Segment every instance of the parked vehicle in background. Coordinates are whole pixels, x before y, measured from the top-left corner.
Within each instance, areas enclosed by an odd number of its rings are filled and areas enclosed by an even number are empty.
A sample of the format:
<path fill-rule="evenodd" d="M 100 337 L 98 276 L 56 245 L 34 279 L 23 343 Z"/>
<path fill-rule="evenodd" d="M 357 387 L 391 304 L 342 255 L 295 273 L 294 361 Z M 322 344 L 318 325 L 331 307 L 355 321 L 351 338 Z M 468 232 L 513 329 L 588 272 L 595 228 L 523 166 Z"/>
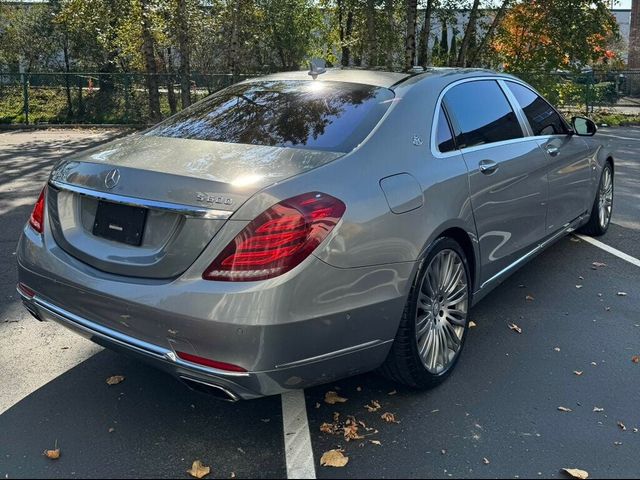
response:
<path fill-rule="evenodd" d="M 191 385 L 230 400 L 253 398 L 330 381 L 378 368 L 392 379 L 419 389 L 435 385 L 450 375 L 464 346 L 471 306 L 537 253 L 576 228 L 597 236 L 607 231 L 612 211 L 614 161 L 609 151 L 594 137 L 596 124 L 585 118 L 574 118 L 570 124 L 532 88 L 514 77 L 481 70 L 435 69 L 413 75 L 373 71 L 333 70 L 311 77 L 305 72 L 282 73 L 248 80 L 224 89 L 149 130 L 62 160 L 54 169 L 25 228 L 18 249 L 19 291 L 27 308 L 38 319 L 56 321 L 102 344 L 149 360 Z"/>

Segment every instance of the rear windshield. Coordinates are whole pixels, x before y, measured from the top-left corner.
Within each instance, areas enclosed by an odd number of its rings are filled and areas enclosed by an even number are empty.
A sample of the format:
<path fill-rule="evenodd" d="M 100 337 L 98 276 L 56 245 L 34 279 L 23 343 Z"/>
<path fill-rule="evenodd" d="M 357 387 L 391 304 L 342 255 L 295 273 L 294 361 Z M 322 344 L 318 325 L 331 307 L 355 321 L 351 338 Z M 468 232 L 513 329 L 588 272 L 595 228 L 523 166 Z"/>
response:
<path fill-rule="evenodd" d="M 282 147 L 289 147 L 338 152 L 349 152 L 362 142 L 380 120 L 395 97 L 391 90 L 367 85 L 316 80 L 304 81 L 267 81 L 235 85 L 218 92 L 163 122 L 149 131 L 146 135 Z"/>

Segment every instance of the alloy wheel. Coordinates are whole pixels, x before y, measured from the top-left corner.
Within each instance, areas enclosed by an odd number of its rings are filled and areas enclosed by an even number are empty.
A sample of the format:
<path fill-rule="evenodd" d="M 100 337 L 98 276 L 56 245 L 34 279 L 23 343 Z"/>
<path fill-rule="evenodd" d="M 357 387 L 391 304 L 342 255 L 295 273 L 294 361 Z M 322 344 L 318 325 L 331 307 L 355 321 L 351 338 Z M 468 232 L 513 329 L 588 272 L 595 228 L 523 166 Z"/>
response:
<path fill-rule="evenodd" d="M 599 220 L 601 228 L 606 229 L 610 220 L 612 210 L 613 198 L 613 182 L 611 169 L 608 167 L 604 169 L 600 186 L 599 197 L 599 202 L 598 206 L 599 210 Z"/>
<path fill-rule="evenodd" d="M 430 262 L 423 277 L 418 297 L 418 303 L 416 311 L 416 340 L 420 357 L 426 369 L 432 374 L 439 375 L 448 369 L 453 363 L 460 351 L 467 322 L 468 302 L 468 290 L 466 270 L 462 259 L 454 250 L 446 249 L 438 253 Z"/>

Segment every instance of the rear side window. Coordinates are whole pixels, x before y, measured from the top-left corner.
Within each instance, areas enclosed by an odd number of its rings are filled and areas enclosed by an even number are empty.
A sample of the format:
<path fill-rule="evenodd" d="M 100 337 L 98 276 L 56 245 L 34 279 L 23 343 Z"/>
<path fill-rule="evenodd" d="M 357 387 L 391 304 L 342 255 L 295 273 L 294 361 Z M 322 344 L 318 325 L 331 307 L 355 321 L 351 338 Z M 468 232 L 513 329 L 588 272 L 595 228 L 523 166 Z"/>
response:
<path fill-rule="evenodd" d="M 483 80 L 463 83 L 454 87 L 446 93 L 444 98 L 448 111 L 453 117 L 460 131 L 456 140 L 459 148 L 465 148 L 524 137 L 522 129 L 506 97 L 496 82 L 492 80 Z"/>
<path fill-rule="evenodd" d="M 555 109 L 541 97 L 528 88 L 518 83 L 506 81 L 506 83 L 522 108 L 532 128 L 534 135 L 538 136 L 560 134 L 568 134 L 567 126 Z"/>
<path fill-rule="evenodd" d="M 455 150 L 455 144 L 453 139 L 453 135 L 444 110 L 441 105 L 438 115 L 438 122 L 436 128 L 436 137 L 437 147 L 440 152 L 443 153 L 449 152 Z"/>
<path fill-rule="evenodd" d="M 290 147 L 337 152 L 349 152 L 362 142 L 380 120 L 394 99 L 394 94 L 391 90 L 368 85 L 316 80 L 304 81 L 266 81 L 235 85 L 216 93 L 204 100 L 168 119 L 149 131 L 147 135 L 269 146 Z"/>

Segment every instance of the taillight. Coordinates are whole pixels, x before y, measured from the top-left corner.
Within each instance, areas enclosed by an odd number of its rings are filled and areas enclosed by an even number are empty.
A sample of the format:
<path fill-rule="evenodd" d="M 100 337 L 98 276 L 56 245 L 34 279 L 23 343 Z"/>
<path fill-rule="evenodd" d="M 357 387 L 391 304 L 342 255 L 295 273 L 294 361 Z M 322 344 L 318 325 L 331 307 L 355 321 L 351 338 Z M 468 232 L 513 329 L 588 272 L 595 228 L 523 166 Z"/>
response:
<path fill-rule="evenodd" d="M 43 233 L 44 229 L 44 207 L 45 199 L 46 185 L 42 190 L 34 207 L 29 220 L 29 224 L 35 231 L 39 233 Z"/>
<path fill-rule="evenodd" d="M 297 196 L 276 204 L 257 217 L 238 234 L 211 264 L 203 274 L 205 280 L 244 281 L 262 280 L 278 276 L 296 267 L 315 250 L 337 224 L 346 208 L 343 202 L 329 195 L 315 192 Z"/>

